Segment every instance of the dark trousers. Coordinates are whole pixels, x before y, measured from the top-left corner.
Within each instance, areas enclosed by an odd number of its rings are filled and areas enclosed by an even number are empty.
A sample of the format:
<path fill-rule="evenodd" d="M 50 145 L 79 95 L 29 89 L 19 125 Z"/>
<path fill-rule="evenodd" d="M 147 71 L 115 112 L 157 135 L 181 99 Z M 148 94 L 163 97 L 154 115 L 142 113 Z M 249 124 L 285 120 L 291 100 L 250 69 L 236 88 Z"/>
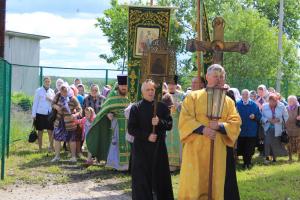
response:
<path fill-rule="evenodd" d="M 234 156 L 234 151 L 232 147 L 228 147 L 227 145 L 226 150 L 227 150 L 226 163 L 226 174 L 225 178 L 224 195 L 224 200 L 240 200 L 239 190 L 238 187 L 236 175 L 236 168 Z"/>
<path fill-rule="evenodd" d="M 256 143 L 257 149 L 260 153 L 260 155 L 264 155 L 264 139 L 265 135 L 264 133 L 264 129 L 262 125 L 262 124 L 259 123 L 258 125 L 257 136 L 257 145 Z"/>
<path fill-rule="evenodd" d="M 255 149 L 257 138 L 255 137 L 239 137 L 238 140 L 237 147 L 238 151 L 238 155 L 242 155 L 243 157 L 244 165 L 250 165 L 251 163 L 252 157 L 255 151 Z"/>

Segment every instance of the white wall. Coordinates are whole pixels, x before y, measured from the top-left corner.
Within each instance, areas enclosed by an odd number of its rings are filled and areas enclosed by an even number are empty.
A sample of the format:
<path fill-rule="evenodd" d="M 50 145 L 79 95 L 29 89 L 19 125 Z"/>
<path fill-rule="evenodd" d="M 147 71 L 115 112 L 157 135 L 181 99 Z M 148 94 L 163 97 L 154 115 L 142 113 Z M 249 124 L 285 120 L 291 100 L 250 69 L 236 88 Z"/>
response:
<path fill-rule="evenodd" d="M 27 65 L 35 66 L 39 66 L 40 52 L 40 40 L 21 37 L 10 36 L 6 35 L 5 38 L 5 53 L 4 57 L 9 63 Z M 21 67 L 13 66 L 12 71 L 12 92 L 18 91 L 23 92 L 29 95 L 33 95 L 35 90 L 39 87 L 39 69 L 35 68 Z"/>

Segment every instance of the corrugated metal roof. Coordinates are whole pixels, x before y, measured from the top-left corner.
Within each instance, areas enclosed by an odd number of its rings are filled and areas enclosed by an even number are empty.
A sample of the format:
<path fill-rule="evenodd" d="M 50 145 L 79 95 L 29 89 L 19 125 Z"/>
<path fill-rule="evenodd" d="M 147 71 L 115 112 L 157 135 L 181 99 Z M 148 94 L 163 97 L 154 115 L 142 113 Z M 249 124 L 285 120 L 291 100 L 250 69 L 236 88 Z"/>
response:
<path fill-rule="evenodd" d="M 39 40 L 48 39 L 51 37 L 41 35 L 31 34 L 19 32 L 11 31 L 7 30 L 6 32 L 5 30 L 5 34 L 9 36 L 21 37 L 26 38 L 34 39 Z"/>

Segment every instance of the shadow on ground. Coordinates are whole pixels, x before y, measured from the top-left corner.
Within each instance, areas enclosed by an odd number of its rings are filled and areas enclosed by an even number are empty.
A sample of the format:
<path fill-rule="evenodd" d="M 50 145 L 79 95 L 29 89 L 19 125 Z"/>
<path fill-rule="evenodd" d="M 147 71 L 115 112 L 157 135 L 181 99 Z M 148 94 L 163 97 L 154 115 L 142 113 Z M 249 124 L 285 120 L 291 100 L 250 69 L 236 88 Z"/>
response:
<path fill-rule="evenodd" d="M 73 199 L 76 200 L 109 200 L 107 199 L 112 200 L 128 200 L 132 198 L 129 198 L 130 194 L 125 193 L 126 196 L 123 195 L 125 194 L 117 195 L 112 195 L 108 197 L 103 197 L 91 198 L 87 198 Z"/>
<path fill-rule="evenodd" d="M 121 181 L 121 182 L 105 184 L 105 187 L 104 187 L 100 185 L 90 189 L 92 191 L 98 192 L 109 191 L 121 191 L 119 190 L 125 191 L 129 191 L 131 188 L 131 181 L 129 180 L 125 181 Z"/>

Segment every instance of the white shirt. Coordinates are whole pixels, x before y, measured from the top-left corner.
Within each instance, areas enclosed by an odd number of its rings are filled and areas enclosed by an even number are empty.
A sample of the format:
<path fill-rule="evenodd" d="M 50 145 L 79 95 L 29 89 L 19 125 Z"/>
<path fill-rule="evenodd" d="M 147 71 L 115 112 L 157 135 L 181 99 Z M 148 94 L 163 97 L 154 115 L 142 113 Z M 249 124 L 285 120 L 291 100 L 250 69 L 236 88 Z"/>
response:
<path fill-rule="evenodd" d="M 55 95 L 54 91 L 50 88 L 46 91 L 44 87 L 41 87 L 36 90 L 33 102 L 32 111 L 32 117 L 36 117 L 37 112 L 39 114 L 48 115 L 51 111 L 52 109 L 51 104 L 53 99 Z"/>

